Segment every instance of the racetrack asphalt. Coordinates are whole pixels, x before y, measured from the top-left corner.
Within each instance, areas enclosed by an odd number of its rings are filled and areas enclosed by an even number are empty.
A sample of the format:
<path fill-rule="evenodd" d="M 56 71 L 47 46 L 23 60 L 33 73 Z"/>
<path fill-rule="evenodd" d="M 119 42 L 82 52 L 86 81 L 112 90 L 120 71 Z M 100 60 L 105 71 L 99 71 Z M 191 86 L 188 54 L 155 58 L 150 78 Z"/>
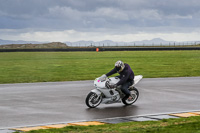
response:
<path fill-rule="evenodd" d="M 85 104 L 85 99 L 90 90 L 94 88 L 93 81 L 78 81 L 56 82 L 34 83 L 5 84 L 0 84 L 0 129 L 6 129 L 16 127 L 32 126 L 37 125 L 52 124 L 72 122 L 108 118 L 119 117 L 134 116 L 150 114 L 158 114 L 169 112 L 181 112 L 189 110 L 200 110 L 200 77 L 180 77 L 178 78 L 145 78 L 136 86 L 140 93 L 139 99 L 134 104 L 129 106 L 125 106 L 121 103 L 111 104 L 101 104 L 96 108 L 92 109 L 88 108 Z"/>

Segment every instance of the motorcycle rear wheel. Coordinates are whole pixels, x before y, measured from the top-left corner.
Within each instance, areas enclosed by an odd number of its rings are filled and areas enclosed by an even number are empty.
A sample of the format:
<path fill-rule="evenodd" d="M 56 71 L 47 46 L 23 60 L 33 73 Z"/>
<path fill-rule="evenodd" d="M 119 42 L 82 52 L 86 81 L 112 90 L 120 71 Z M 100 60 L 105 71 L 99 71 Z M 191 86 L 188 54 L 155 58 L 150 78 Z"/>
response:
<path fill-rule="evenodd" d="M 102 96 L 98 96 L 96 93 L 92 92 L 90 92 L 87 96 L 85 102 L 88 107 L 93 108 L 97 107 L 102 101 Z"/>
<path fill-rule="evenodd" d="M 122 102 L 126 105 L 131 105 L 136 102 L 139 96 L 139 92 L 134 86 L 134 89 L 130 90 L 130 91 L 132 98 L 131 100 L 127 99 L 122 99 Z"/>

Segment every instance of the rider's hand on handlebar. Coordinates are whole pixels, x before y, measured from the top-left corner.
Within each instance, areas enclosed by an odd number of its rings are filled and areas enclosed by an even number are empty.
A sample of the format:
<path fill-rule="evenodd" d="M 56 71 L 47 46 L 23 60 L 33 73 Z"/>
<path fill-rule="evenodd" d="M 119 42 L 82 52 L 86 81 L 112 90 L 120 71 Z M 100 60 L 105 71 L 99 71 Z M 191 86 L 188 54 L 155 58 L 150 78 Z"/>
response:
<path fill-rule="evenodd" d="M 101 82 L 106 80 L 107 76 L 104 74 L 100 77 L 99 78 L 99 79 Z"/>

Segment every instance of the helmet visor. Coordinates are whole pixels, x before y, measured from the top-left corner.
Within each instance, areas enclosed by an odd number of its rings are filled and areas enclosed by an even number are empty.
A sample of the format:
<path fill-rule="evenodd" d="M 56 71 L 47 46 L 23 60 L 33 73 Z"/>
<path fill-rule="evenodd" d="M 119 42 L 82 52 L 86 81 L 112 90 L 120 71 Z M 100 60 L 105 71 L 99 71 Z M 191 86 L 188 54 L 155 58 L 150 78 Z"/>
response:
<path fill-rule="evenodd" d="M 121 67 L 115 67 L 118 72 L 121 70 Z"/>

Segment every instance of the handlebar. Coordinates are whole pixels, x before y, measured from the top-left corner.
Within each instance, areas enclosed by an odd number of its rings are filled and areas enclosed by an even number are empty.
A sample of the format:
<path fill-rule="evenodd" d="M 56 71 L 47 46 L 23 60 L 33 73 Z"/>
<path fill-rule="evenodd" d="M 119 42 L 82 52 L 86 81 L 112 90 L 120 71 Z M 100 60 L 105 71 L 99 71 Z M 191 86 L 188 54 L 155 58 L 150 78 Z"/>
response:
<path fill-rule="evenodd" d="M 110 83 L 108 79 L 105 83 L 106 88 L 110 89 Z"/>

